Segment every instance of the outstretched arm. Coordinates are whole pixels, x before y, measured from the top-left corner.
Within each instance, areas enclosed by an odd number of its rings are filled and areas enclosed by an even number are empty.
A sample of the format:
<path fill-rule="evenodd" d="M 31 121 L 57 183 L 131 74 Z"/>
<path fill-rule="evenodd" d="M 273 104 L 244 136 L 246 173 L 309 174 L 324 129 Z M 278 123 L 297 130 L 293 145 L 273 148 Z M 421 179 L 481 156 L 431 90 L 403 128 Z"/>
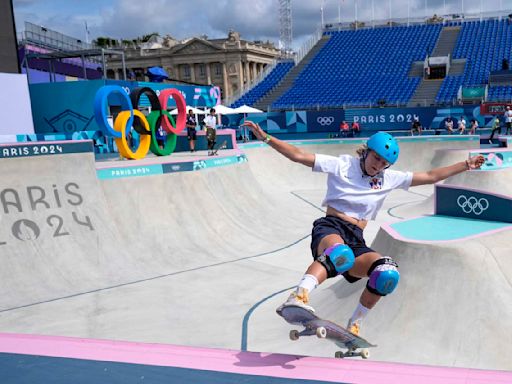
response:
<path fill-rule="evenodd" d="M 292 161 L 300 163 L 309 167 L 313 167 L 315 160 L 315 155 L 302 150 L 290 144 L 269 135 L 264 132 L 259 125 L 251 121 L 247 121 L 242 125 L 249 127 L 257 139 L 265 142 L 274 149 Z"/>
<path fill-rule="evenodd" d="M 415 186 L 427 184 L 432 184 L 468 170 L 480 168 L 485 161 L 483 155 L 479 155 L 470 158 L 463 162 L 456 163 L 452 165 L 433 169 L 427 172 L 414 172 L 412 181 L 411 186 Z"/>

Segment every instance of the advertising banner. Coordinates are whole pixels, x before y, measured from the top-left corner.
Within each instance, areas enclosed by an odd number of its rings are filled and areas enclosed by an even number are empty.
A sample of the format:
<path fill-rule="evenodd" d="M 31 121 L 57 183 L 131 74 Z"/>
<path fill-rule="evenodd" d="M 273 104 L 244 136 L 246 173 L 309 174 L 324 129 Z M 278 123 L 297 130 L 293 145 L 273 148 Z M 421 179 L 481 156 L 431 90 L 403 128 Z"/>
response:
<path fill-rule="evenodd" d="M 493 194 L 482 191 L 474 190 L 461 187 L 442 184 L 436 184 L 435 195 L 435 215 L 442 215 L 492 221 L 512 223 L 512 198 Z"/>

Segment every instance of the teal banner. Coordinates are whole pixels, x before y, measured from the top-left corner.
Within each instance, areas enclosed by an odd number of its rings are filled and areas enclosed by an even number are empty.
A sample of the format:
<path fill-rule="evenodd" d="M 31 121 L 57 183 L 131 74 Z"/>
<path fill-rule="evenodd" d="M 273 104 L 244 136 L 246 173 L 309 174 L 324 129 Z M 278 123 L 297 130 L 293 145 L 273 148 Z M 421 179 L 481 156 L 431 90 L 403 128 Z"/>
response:
<path fill-rule="evenodd" d="M 462 97 L 468 99 L 480 98 L 484 98 L 485 96 L 485 87 L 463 87 L 462 90 Z"/>
<path fill-rule="evenodd" d="M 235 156 L 231 156 L 212 159 L 207 159 L 194 161 L 158 164 L 150 165 L 127 167 L 116 167 L 101 169 L 97 169 L 97 177 L 103 180 L 152 175 L 161 174 L 183 172 L 196 171 L 209 168 L 231 165 L 247 162 L 247 158 L 243 153 Z"/>
<path fill-rule="evenodd" d="M 95 120 L 93 107 L 95 95 L 99 89 L 105 85 L 119 85 L 129 94 L 131 90 L 136 87 L 147 86 L 155 90 L 174 88 L 184 95 L 188 105 L 197 106 L 212 106 L 217 104 L 219 94 L 217 88 L 219 87 L 179 85 L 159 83 L 134 82 L 111 80 L 92 80 L 88 81 L 61 82 L 34 84 L 29 86 L 34 126 L 34 133 L 39 134 L 69 134 L 82 131 L 101 131 Z M 121 103 L 118 96 L 112 95 L 108 100 L 113 112 L 120 107 Z M 169 107 L 174 108 L 174 101 L 169 99 Z M 150 103 L 143 97 L 140 104 Z"/>
<path fill-rule="evenodd" d="M 437 184 L 435 190 L 435 215 L 459 217 L 490 221 L 494 221 L 512 223 L 512 198 L 492 194 L 487 192 L 474 190 L 456 186 Z"/>
<path fill-rule="evenodd" d="M 38 143 L 14 144 L 0 145 L 0 158 L 13 158 L 39 156 L 47 156 L 64 154 L 93 152 L 93 146 L 92 141 L 85 141 L 83 142 L 54 142 Z"/>

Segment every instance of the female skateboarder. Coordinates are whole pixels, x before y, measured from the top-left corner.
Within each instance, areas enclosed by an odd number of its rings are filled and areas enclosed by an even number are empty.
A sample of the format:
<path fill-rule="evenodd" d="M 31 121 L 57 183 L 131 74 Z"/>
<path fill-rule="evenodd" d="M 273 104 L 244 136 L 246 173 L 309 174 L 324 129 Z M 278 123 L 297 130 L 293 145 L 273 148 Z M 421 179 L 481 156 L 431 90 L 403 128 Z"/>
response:
<path fill-rule="evenodd" d="M 399 148 L 397 141 L 388 133 L 379 132 L 371 136 L 363 146 L 357 150 L 357 157 L 342 155 L 338 157 L 309 153 L 290 144 L 272 137 L 264 132 L 259 125 L 247 120 L 244 124 L 251 129 L 256 138 L 263 141 L 278 152 L 291 160 L 312 168 L 316 172 L 328 173 L 327 190 L 323 205 L 327 207 L 326 216 L 318 219 L 313 223 L 311 249 L 314 260 L 308 268 L 295 290 L 291 293 L 287 301 L 276 310 L 279 314 L 284 306 L 297 305 L 314 312 L 313 308 L 308 304 L 310 292 L 327 279 L 342 274 L 349 283 L 368 277 L 368 281 L 360 297 L 360 302 L 348 322 L 347 330 L 359 336 L 362 321 L 370 309 L 374 307 L 381 297 L 393 292 L 399 280 L 398 266 L 391 257 L 381 255 L 367 246 L 363 237 L 363 231 L 368 221 L 375 218 L 385 198 L 393 189 L 400 188 L 406 190 L 411 186 L 436 183 L 449 177 L 468 170 L 480 168 L 484 161 L 483 156 L 475 156 L 465 161 L 448 166 L 433 169 L 427 172 L 400 172 L 388 168 L 398 160 Z"/>

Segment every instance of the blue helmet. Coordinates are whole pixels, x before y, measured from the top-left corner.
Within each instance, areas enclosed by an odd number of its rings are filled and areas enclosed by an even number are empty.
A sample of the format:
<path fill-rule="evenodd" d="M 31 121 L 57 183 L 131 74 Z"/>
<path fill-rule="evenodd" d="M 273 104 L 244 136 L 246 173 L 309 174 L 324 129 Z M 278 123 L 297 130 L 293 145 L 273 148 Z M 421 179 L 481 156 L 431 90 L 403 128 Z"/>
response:
<path fill-rule="evenodd" d="M 391 164 L 394 164 L 398 158 L 399 152 L 399 147 L 397 142 L 395 138 L 389 134 L 385 132 L 377 132 L 370 137 L 367 142 L 367 147 L 377 153 L 381 157 Z"/>

